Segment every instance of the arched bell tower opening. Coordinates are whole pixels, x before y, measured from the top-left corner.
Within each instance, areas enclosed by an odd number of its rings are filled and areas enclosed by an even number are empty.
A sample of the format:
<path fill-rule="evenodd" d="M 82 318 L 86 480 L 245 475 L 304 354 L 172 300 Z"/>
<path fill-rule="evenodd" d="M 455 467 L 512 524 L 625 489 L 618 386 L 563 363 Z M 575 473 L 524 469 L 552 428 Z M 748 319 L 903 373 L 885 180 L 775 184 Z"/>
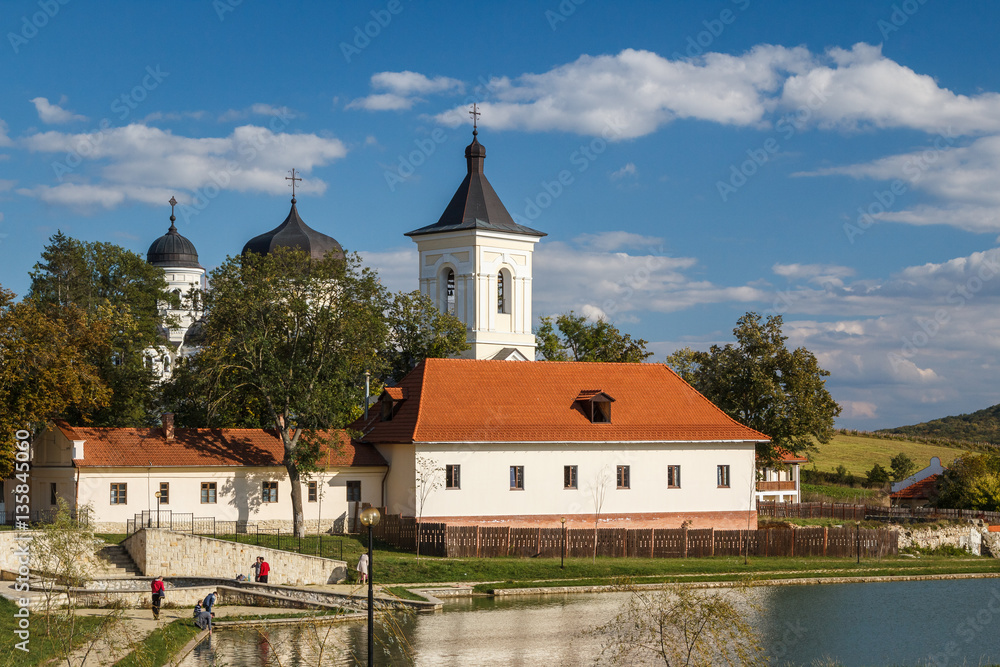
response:
<path fill-rule="evenodd" d="M 465 149 L 467 175 L 437 222 L 406 234 L 418 245 L 420 290 L 434 301 L 442 311 L 451 312 L 465 323 L 470 350 L 463 356 L 479 359 L 534 359 L 536 346 L 532 326 L 531 302 L 532 256 L 534 246 L 545 233 L 515 223 L 483 173 L 486 151 L 477 138 L 478 131 L 474 127 L 472 143 Z"/>

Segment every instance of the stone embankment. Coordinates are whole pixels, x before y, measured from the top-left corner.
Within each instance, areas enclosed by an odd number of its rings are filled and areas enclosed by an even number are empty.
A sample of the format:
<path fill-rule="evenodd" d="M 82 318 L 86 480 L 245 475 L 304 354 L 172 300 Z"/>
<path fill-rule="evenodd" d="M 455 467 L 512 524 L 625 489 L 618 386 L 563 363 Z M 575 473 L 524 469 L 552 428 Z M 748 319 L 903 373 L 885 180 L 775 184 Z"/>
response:
<path fill-rule="evenodd" d="M 933 528 L 901 528 L 899 534 L 899 547 L 901 551 L 908 547 L 917 547 L 927 549 L 933 549 L 944 546 L 951 546 L 965 550 L 974 555 L 988 555 L 1000 559 L 1000 533 L 988 531 L 989 526 L 980 520 L 961 525 L 955 525 Z"/>

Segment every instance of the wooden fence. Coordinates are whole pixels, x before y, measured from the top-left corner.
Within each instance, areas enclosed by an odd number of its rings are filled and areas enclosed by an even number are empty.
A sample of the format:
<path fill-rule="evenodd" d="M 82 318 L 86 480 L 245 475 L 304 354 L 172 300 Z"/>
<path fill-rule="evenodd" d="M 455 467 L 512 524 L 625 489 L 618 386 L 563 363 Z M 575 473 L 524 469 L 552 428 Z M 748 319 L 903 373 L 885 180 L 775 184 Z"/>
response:
<path fill-rule="evenodd" d="M 989 512 L 966 510 L 919 507 L 914 508 L 900 507 L 871 506 L 839 503 L 784 503 L 769 501 L 758 501 L 757 506 L 758 515 L 776 518 L 829 518 L 856 521 L 868 519 L 891 520 L 923 519 L 928 520 L 942 519 L 959 520 L 983 520 L 993 524 L 1000 524 L 1000 512 Z"/>
<path fill-rule="evenodd" d="M 502 526 L 451 526 L 441 523 L 422 523 L 420 533 L 420 554 L 441 557 L 481 557 L 510 556 L 559 558 L 564 547 L 566 557 L 590 557 L 595 554 L 604 557 L 632 557 L 671 558 L 721 556 L 741 556 L 748 551 L 750 556 L 810 556 L 855 557 L 859 548 L 864 559 L 898 554 L 898 535 L 895 530 L 884 528 L 858 530 L 855 526 L 835 527 L 779 527 L 754 530 L 676 529 L 578 528 L 570 529 Z M 415 549 L 417 532 L 415 518 L 384 514 L 381 521 L 373 530 L 375 536 L 395 547 L 408 550 Z"/>

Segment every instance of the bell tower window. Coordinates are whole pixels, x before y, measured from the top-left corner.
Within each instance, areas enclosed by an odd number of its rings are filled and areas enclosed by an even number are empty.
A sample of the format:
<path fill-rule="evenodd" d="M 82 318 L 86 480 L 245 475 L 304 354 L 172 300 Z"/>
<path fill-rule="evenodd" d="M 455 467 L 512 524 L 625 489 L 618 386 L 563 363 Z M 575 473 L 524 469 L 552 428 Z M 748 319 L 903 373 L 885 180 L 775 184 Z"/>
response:
<path fill-rule="evenodd" d="M 505 290 L 505 280 L 504 271 L 499 271 L 497 278 L 497 312 L 501 314 L 506 313 Z"/>
<path fill-rule="evenodd" d="M 453 269 L 447 269 L 446 274 L 446 312 L 450 314 L 455 314 L 456 310 L 455 305 L 455 275 Z"/>

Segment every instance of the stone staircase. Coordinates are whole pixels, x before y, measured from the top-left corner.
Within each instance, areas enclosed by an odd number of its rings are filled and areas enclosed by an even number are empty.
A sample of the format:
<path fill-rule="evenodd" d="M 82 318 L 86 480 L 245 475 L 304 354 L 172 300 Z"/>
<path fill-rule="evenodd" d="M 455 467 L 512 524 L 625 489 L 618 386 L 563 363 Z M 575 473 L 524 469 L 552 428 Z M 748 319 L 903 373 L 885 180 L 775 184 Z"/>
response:
<path fill-rule="evenodd" d="M 102 578 L 121 578 L 141 576 L 143 575 L 127 552 L 121 545 L 106 545 L 98 551 L 100 565 L 93 571 L 92 576 Z"/>

